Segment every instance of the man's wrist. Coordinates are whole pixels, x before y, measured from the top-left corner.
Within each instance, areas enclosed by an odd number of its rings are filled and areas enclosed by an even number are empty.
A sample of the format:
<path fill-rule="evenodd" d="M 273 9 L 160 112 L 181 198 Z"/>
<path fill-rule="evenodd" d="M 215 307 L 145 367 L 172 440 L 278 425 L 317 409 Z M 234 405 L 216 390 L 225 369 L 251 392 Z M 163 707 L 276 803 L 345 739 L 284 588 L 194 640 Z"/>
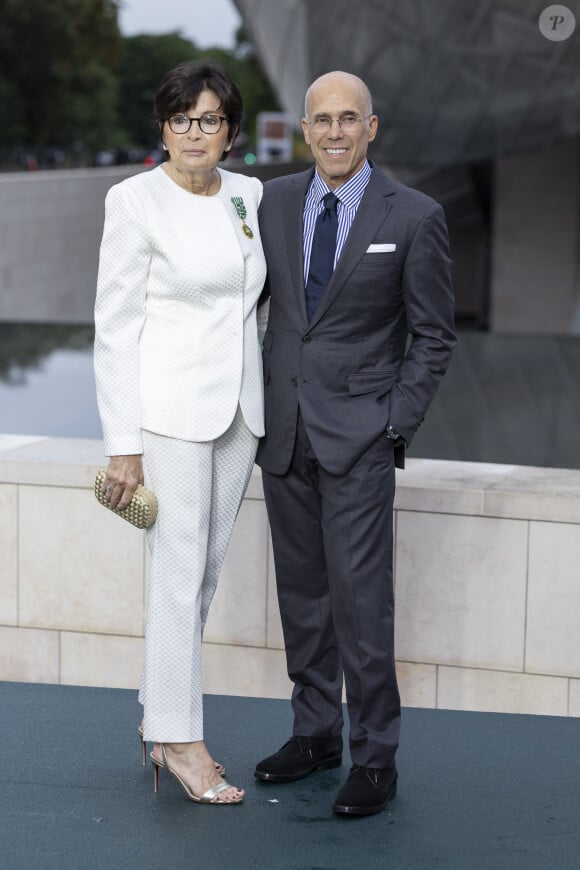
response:
<path fill-rule="evenodd" d="M 405 443 L 403 436 L 391 425 L 389 424 L 386 429 L 386 434 L 388 438 L 394 442 Z"/>

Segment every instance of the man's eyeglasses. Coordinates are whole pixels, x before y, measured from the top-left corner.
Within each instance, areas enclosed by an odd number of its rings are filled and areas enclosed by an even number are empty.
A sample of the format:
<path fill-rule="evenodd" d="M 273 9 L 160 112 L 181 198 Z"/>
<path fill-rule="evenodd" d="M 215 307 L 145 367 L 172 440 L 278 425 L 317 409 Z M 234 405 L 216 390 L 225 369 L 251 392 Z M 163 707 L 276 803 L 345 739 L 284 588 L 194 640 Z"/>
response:
<path fill-rule="evenodd" d="M 223 123 L 228 118 L 212 113 L 208 113 L 198 117 L 190 117 L 184 114 L 179 114 L 172 116 L 167 120 L 171 131 L 177 134 L 187 134 L 191 128 L 193 121 L 197 122 L 202 133 L 207 134 L 214 134 L 219 132 Z"/>
<path fill-rule="evenodd" d="M 324 115 L 317 116 L 314 120 L 307 121 L 309 127 L 316 133 L 326 133 L 331 129 L 334 122 L 336 121 L 341 129 L 346 132 L 351 132 L 355 131 L 360 123 L 366 121 L 370 116 L 370 114 L 362 118 L 355 114 L 351 113 L 346 113 L 337 118 Z"/>

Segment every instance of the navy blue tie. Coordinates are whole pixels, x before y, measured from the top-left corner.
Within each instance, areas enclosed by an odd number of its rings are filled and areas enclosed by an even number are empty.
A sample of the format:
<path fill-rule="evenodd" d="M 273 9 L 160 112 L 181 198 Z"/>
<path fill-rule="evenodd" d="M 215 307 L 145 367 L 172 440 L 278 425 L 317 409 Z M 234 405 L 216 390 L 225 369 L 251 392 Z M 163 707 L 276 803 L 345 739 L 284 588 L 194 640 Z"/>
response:
<path fill-rule="evenodd" d="M 323 199 L 325 208 L 317 218 L 314 230 L 309 270 L 305 291 L 308 319 L 311 320 L 333 272 L 335 255 L 338 224 L 337 207 L 338 199 L 333 192 L 328 192 Z"/>

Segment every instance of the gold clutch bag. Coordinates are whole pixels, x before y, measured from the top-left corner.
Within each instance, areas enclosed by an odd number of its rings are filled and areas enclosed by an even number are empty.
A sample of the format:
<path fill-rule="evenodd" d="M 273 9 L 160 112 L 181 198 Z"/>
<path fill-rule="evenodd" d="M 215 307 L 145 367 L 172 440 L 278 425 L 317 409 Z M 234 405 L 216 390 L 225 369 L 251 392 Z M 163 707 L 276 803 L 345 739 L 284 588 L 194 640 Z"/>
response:
<path fill-rule="evenodd" d="M 154 523 L 157 516 L 158 508 L 157 498 L 153 492 L 142 485 L 138 486 L 129 505 L 121 511 L 111 507 L 104 497 L 103 486 L 106 475 L 106 469 L 101 469 L 97 474 L 94 487 L 95 495 L 99 503 L 139 529 L 146 529 Z"/>

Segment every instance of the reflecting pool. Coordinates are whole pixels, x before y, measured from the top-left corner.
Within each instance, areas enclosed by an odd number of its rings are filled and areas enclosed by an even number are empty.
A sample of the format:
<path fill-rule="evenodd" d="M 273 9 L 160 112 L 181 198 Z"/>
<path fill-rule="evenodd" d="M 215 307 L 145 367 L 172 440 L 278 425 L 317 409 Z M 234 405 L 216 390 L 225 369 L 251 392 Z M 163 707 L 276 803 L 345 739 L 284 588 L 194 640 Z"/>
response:
<path fill-rule="evenodd" d="M 580 469 L 580 338 L 495 335 L 475 332 L 461 332 L 449 371 L 409 451 L 409 456 Z M 0 433 L 96 438 L 101 437 L 95 394 L 92 360 L 93 328 L 86 326 L 6 324 L 0 324 Z"/>
<path fill-rule="evenodd" d="M 92 355 L 94 332 L 93 327 L 34 324 L 4 324 L 0 325 L 0 434 L 23 434 L 70 437 L 101 438 L 101 431 L 96 402 Z"/>

